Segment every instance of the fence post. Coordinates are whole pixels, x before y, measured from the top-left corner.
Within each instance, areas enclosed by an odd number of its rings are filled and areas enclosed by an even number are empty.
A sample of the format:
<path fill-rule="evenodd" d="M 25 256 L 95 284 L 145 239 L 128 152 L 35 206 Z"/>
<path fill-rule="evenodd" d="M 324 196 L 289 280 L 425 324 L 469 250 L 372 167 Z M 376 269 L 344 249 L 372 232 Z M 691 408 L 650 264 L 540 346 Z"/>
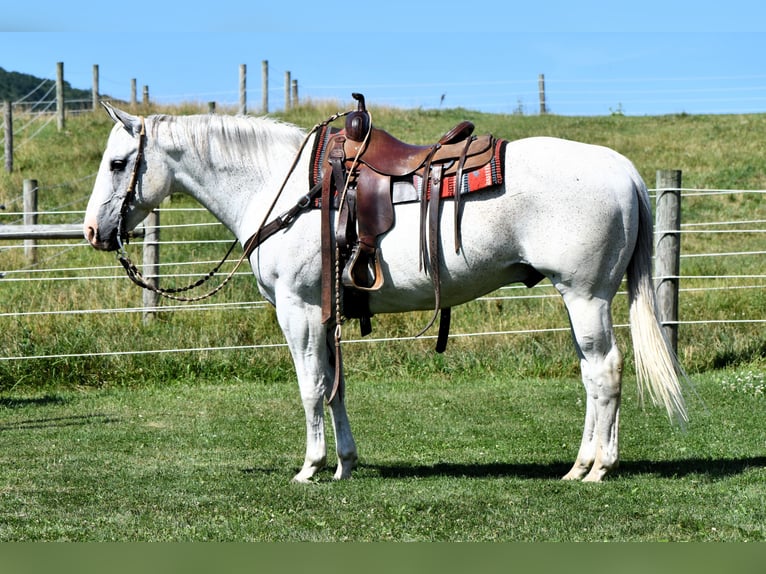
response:
<path fill-rule="evenodd" d="M 130 103 L 133 107 L 137 105 L 137 81 L 134 77 L 130 82 Z"/>
<path fill-rule="evenodd" d="M 291 107 L 296 107 L 299 105 L 298 90 L 298 79 L 293 79 L 292 82 L 291 103 Z"/>
<path fill-rule="evenodd" d="M 288 111 L 291 107 L 290 91 L 291 85 L 291 72 L 286 70 L 285 75 L 284 95 L 285 101 L 285 111 Z"/>
<path fill-rule="evenodd" d="M 262 114 L 268 114 L 269 109 L 268 92 L 269 87 L 268 84 L 268 60 L 263 60 L 262 63 Z"/>
<path fill-rule="evenodd" d="M 58 131 L 63 131 L 65 127 L 65 111 L 64 88 L 64 62 L 57 62 L 57 69 L 56 95 L 57 101 L 57 121 Z"/>
<path fill-rule="evenodd" d="M 99 97 L 99 67 L 96 63 L 94 66 L 93 64 L 92 79 L 92 107 L 93 111 L 97 111 L 98 107 Z"/>
<path fill-rule="evenodd" d="M 247 113 L 246 79 L 247 75 L 247 68 L 246 64 L 241 64 L 239 68 L 239 115 L 246 115 Z"/>
<path fill-rule="evenodd" d="M 38 184 L 37 180 L 29 179 L 23 180 L 23 217 L 24 225 L 36 225 L 38 218 Z M 32 239 L 24 239 L 24 248 L 25 256 L 30 264 L 37 263 L 36 240 Z"/>
<path fill-rule="evenodd" d="M 142 272 L 148 284 L 156 288 L 159 287 L 159 250 L 160 228 L 160 219 L 159 210 L 155 209 L 147 217 L 144 224 L 145 228 L 145 232 L 143 244 Z M 156 315 L 156 309 L 159 304 L 159 294 L 144 288 L 143 293 L 143 323 L 148 324 Z"/>
<path fill-rule="evenodd" d="M 655 263 L 655 285 L 661 325 L 664 333 L 674 352 L 678 350 L 678 305 L 680 265 L 680 240 L 682 172 L 678 170 L 658 170 L 656 174 L 656 188 Z"/>
<path fill-rule="evenodd" d="M 544 115 L 547 113 L 547 109 L 545 91 L 545 81 L 544 74 L 539 74 L 538 79 L 539 106 L 539 111 L 540 115 Z"/>
<path fill-rule="evenodd" d="M 5 167 L 6 172 L 11 173 L 13 170 L 13 134 L 12 105 L 10 101 L 5 101 L 4 106 L 4 145 Z"/>
<path fill-rule="evenodd" d="M 150 103 L 149 92 L 149 88 L 148 84 L 143 86 L 142 97 L 142 104 L 147 107 Z"/>

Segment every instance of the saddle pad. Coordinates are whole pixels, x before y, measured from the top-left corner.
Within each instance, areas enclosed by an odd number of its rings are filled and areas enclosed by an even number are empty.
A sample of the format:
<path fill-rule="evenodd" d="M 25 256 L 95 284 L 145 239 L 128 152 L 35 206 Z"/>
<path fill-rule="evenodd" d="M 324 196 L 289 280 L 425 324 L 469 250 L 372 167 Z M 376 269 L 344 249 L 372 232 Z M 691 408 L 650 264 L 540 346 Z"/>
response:
<path fill-rule="evenodd" d="M 498 139 L 495 144 L 495 148 L 490 162 L 475 170 L 463 174 L 461 194 L 473 192 L 499 185 L 503 183 L 503 157 L 507 140 Z M 457 180 L 457 175 L 443 177 L 440 198 L 450 198 L 455 196 Z M 422 176 L 414 175 L 412 180 L 415 187 L 422 195 L 423 181 Z M 431 193 L 431 178 L 426 178 L 427 186 L 426 191 L 429 201 Z"/>
<path fill-rule="evenodd" d="M 328 149 L 328 144 L 333 135 L 337 134 L 341 130 L 325 124 L 318 132 L 315 138 L 311 156 L 309 174 L 309 190 L 321 181 L 322 177 L 322 168 Z"/>
<path fill-rule="evenodd" d="M 503 157 L 507 140 L 498 139 L 490 162 L 478 169 L 464 173 L 461 194 L 479 191 L 486 188 L 503 184 Z M 342 130 L 329 126 L 323 126 L 317 134 L 312 151 L 309 173 L 309 189 L 321 181 L 322 168 L 328 149 L 330 138 Z M 394 203 L 400 203 L 419 200 L 422 194 L 423 180 L 422 176 L 414 175 L 411 180 L 394 180 L 395 187 L 403 183 L 405 188 L 412 186 L 411 192 L 405 192 L 394 193 Z M 456 187 L 456 175 L 444 177 L 441 189 L 441 198 L 454 198 Z M 430 178 L 427 178 L 427 193 L 430 200 Z M 319 199 L 314 205 L 319 208 Z"/>

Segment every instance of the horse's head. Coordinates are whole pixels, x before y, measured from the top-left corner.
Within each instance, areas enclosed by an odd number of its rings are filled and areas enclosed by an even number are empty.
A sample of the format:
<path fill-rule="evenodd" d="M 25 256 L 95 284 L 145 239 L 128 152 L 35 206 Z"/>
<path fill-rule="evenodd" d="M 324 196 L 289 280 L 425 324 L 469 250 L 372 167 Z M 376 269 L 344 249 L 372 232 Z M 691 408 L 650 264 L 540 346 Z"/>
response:
<path fill-rule="evenodd" d="M 107 143 L 88 205 L 84 222 L 84 235 L 92 246 L 101 250 L 116 250 L 129 231 L 136 227 L 166 195 L 170 186 L 169 172 L 163 162 L 152 159 L 152 154 L 144 119 L 120 110 L 104 102 L 105 108 L 115 123 Z"/>

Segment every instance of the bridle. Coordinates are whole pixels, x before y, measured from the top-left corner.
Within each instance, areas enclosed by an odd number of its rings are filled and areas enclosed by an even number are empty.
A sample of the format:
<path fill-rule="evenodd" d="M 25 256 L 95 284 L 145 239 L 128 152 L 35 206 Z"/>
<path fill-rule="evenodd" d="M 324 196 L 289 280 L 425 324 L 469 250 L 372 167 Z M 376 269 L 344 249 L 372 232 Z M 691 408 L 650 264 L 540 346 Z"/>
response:
<path fill-rule="evenodd" d="M 176 294 L 194 289 L 202 285 L 216 274 L 235 248 L 237 240 L 232 243 L 224 257 L 213 270 L 195 282 L 185 287 L 167 289 L 158 287 L 144 277 L 134 263 L 129 259 L 125 246 L 129 241 L 129 237 L 125 223 L 127 212 L 131 203 L 135 198 L 141 164 L 144 158 L 146 143 L 146 136 L 145 119 L 141 115 L 140 120 L 141 127 L 138 136 L 138 145 L 135 161 L 121 207 L 117 233 L 118 259 L 130 279 L 138 286 L 156 293 L 167 298 L 184 302 L 193 302 L 208 298 L 222 289 L 231 279 L 241 264 L 244 258 L 240 259 L 236 266 L 224 281 L 208 293 L 195 297 L 183 297 Z"/>
<path fill-rule="evenodd" d="M 145 119 L 140 117 L 141 128 L 138 137 L 138 147 L 134 164 L 120 211 L 117 235 L 118 259 L 125 270 L 129 279 L 138 286 L 170 299 L 183 302 L 196 302 L 210 297 L 220 291 L 232 278 L 243 262 L 250 257 L 258 246 L 279 231 L 287 227 L 302 212 L 310 209 L 322 192 L 322 182 L 318 183 L 291 208 L 267 223 L 269 217 L 297 165 L 309 139 L 316 131 L 350 112 L 339 112 L 313 127 L 306 135 L 284 180 L 257 230 L 243 245 L 243 252 L 236 264 L 222 282 L 205 294 L 193 297 L 185 297 L 178 294 L 200 287 L 218 273 L 235 248 L 239 240 L 235 239 L 220 262 L 212 270 L 190 285 L 178 288 L 160 288 L 148 281 L 129 258 L 125 246 L 129 241 L 125 220 L 130 204 L 135 198 L 141 164 L 144 158 L 146 140 Z"/>
<path fill-rule="evenodd" d="M 146 143 L 146 136 L 145 119 L 141 115 L 140 120 L 141 127 L 138 136 L 138 145 L 135 161 L 121 207 L 116 239 L 118 246 L 118 259 L 130 279 L 137 285 L 171 299 L 186 302 L 191 302 L 201 300 L 211 296 L 228 283 L 242 262 L 242 259 L 230 274 L 223 282 L 210 292 L 204 295 L 196 297 L 183 297 L 176 295 L 200 286 L 216 274 L 236 246 L 236 241 L 231 245 L 223 259 L 215 268 L 196 282 L 185 287 L 165 289 L 158 287 L 144 277 L 136 266 L 129 258 L 125 247 L 129 242 L 129 237 L 125 223 L 127 212 L 131 203 L 135 198 L 141 164 L 144 158 Z"/>
<path fill-rule="evenodd" d="M 140 117 L 141 128 L 138 137 L 138 146 L 135 161 L 128 184 L 121 208 L 117 234 L 117 241 L 120 252 L 124 252 L 123 240 L 128 244 L 128 234 L 125 224 L 125 218 L 130 204 L 135 198 L 139 172 L 144 155 L 146 138 L 145 121 L 143 117 Z"/>

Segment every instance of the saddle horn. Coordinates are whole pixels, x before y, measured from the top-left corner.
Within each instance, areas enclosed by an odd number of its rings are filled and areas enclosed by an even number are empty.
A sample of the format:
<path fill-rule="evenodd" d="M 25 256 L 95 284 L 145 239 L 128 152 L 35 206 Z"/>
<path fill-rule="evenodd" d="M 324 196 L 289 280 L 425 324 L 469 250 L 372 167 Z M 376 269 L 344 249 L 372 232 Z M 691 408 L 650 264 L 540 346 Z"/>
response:
<path fill-rule="evenodd" d="M 352 93 L 352 97 L 359 103 L 356 111 L 352 112 L 347 116 L 345 125 L 346 137 L 351 140 L 358 142 L 364 141 L 370 129 L 370 119 L 369 112 L 366 110 L 365 99 L 362 93 Z"/>

